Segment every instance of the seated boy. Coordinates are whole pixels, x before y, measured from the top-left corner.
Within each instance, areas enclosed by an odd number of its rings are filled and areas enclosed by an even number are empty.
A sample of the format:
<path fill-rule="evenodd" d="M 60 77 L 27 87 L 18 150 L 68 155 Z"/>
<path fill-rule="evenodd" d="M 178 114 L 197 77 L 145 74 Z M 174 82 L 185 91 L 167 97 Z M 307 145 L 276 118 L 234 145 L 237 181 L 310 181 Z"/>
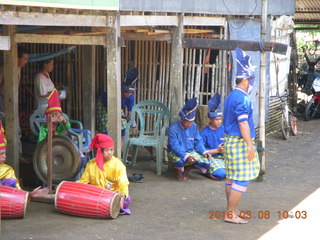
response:
<path fill-rule="evenodd" d="M 221 125 L 222 120 L 222 116 L 220 95 L 217 93 L 209 100 L 208 105 L 208 111 L 209 125 L 204 128 L 204 129 L 199 132 L 204 142 L 206 149 L 208 149 L 213 158 L 210 161 L 210 168 L 208 169 L 207 176 L 214 180 L 218 180 L 225 179 L 226 175 L 224 158 L 223 157 L 224 149 L 223 145 L 224 137 L 224 127 L 225 126 Z"/>
<path fill-rule="evenodd" d="M 128 188 L 129 182 L 127 177 L 126 168 L 122 161 L 117 158 L 113 156 L 114 152 L 114 143 L 113 139 L 109 136 L 105 134 L 98 133 L 92 140 L 90 147 L 91 151 L 94 147 L 96 150 L 96 158 L 89 161 L 82 176 L 77 182 L 94 185 L 99 187 L 108 189 L 112 191 L 117 191 L 121 196 L 121 207 L 120 209 L 124 214 L 131 215 L 131 211 L 128 207 L 131 201 Z"/>
<path fill-rule="evenodd" d="M 70 128 L 70 122 L 65 119 L 62 114 L 62 110 L 60 104 L 58 92 L 55 88 L 51 93 L 48 98 L 48 106 L 45 112 L 47 116 L 47 123 L 42 125 L 40 129 L 38 140 L 38 144 L 39 143 L 47 137 L 48 133 L 48 114 L 52 113 L 51 114 L 52 118 L 52 130 L 54 135 L 66 135 L 67 132 Z"/>
<path fill-rule="evenodd" d="M 42 141 L 47 138 L 48 132 L 48 115 L 51 114 L 52 118 L 52 129 L 53 135 L 59 135 L 66 136 L 71 126 L 70 127 L 70 122 L 66 120 L 62 114 L 62 111 L 59 98 L 59 94 L 57 90 L 55 88 L 51 93 L 48 98 L 48 106 L 45 112 L 47 116 L 47 123 L 42 125 L 40 129 L 38 140 L 38 144 Z M 88 160 L 79 149 L 77 145 L 73 143 L 75 147 L 80 154 L 81 158 L 81 162 L 80 171 L 83 169 L 87 163 Z M 74 180 L 78 180 L 80 177 L 80 172 L 76 175 L 76 176 Z"/>
<path fill-rule="evenodd" d="M 188 100 L 182 109 L 179 114 L 180 119 L 171 125 L 169 129 L 168 136 L 168 155 L 169 161 L 171 161 L 176 171 L 176 175 L 178 180 L 186 180 L 188 172 L 193 168 L 198 168 L 205 175 L 210 165 L 208 157 L 212 158 L 208 151 L 206 150 L 201 137 L 198 131 L 198 127 L 194 122 L 196 114 L 197 106 L 197 98 L 192 99 Z"/>

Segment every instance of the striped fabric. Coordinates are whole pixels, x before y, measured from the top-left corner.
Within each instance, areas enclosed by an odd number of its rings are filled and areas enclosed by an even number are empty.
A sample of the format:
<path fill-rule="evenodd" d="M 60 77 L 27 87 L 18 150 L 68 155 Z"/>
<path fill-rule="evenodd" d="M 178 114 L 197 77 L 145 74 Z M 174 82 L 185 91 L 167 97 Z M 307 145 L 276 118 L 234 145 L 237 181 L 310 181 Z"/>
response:
<path fill-rule="evenodd" d="M 193 164 L 198 169 L 204 174 L 206 173 L 209 167 L 210 163 L 209 159 L 201 155 L 194 150 L 192 152 L 188 152 L 189 155 L 195 158 L 197 162 Z M 184 166 L 188 166 L 191 165 L 190 163 L 181 159 L 172 151 L 171 150 L 168 154 L 168 159 L 170 163 L 172 163 L 175 168 L 182 172 L 184 171 Z M 183 163 L 183 166 L 180 164 Z"/>
<path fill-rule="evenodd" d="M 260 166 L 258 155 L 256 148 L 255 149 L 256 157 L 251 161 L 247 161 L 247 146 L 243 138 L 237 136 L 233 136 L 226 134 L 224 139 L 224 143 L 225 151 L 224 155 L 226 166 L 226 178 L 229 179 L 243 181 L 248 181 L 256 178 L 259 174 Z"/>
<path fill-rule="evenodd" d="M 223 168 L 224 170 L 225 166 L 224 157 L 221 155 L 216 156 L 218 157 L 213 157 L 211 161 L 210 159 L 210 168 L 208 169 L 208 173 L 212 174 L 212 173 L 218 169 L 219 169 Z"/>
<path fill-rule="evenodd" d="M 99 133 L 104 133 L 108 132 L 108 116 L 106 108 L 103 105 L 100 99 L 99 101 L 98 99 L 97 104 L 96 112 L 97 124 L 97 128 Z M 126 119 L 121 119 L 121 124 L 122 130 L 125 129 L 126 129 L 127 123 Z"/>

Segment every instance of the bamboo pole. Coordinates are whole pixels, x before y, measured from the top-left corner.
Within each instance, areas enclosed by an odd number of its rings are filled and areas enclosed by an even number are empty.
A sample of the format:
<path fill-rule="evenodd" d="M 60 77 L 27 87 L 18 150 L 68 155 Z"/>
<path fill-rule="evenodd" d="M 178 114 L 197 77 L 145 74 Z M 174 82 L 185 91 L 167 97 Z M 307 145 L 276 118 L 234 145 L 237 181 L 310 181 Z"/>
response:
<path fill-rule="evenodd" d="M 158 42 L 157 45 L 158 43 L 157 49 L 159 50 L 160 58 L 158 63 L 158 58 L 157 61 L 157 69 L 159 69 L 159 77 L 159 81 L 163 83 L 163 88 L 160 88 L 164 91 L 162 95 L 161 93 L 161 102 L 164 102 L 164 100 L 166 96 L 166 87 L 165 80 L 163 72 L 164 70 L 163 65 L 164 51 L 164 47 L 163 49 L 164 42 Z M 158 67 L 159 64 L 159 68 Z"/>
<path fill-rule="evenodd" d="M 171 53 L 172 45 L 166 43 L 166 58 L 167 56 L 166 65 L 166 80 L 168 88 L 168 92 L 167 93 L 168 99 L 167 106 L 171 106 L 172 100 L 172 95 L 170 93 L 172 87 L 170 79 L 172 77 L 170 72 L 171 70 Z M 172 115 L 171 116 L 172 118 Z"/>
<path fill-rule="evenodd" d="M 264 175 L 265 169 L 265 150 L 264 152 L 265 146 L 265 94 L 266 94 L 265 90 L 266 66 L 266 53 L 261 51 L 260 56 L 260 78 L 259 99 L 259 133 L 259 142 L 258 146 L 260 147 L 261 151 L 259 151 L 259 157 L 261 168 L 260 172 Z M 262 0 L 261 11 L 262 18 L 261 25 L 261 41 L 265 41 L 266 39 L 267 23 L 268 1 L 269 0 Z"/>
<path fill-rule="evenodd" d="M 52 114 L 50 114 L 52 113 L 48 114 L 48 129 L 47 146 L 47 183 L 49 191 L 49 194 L 52 194 Z"/>

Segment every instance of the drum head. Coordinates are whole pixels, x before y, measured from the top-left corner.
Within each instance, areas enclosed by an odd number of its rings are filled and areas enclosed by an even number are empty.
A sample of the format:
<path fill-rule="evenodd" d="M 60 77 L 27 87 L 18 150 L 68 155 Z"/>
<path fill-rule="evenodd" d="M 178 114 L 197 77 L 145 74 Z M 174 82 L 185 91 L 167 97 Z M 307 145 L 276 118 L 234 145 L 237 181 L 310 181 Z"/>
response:
<path fill-rule="evenodd" d="M 71 141 L 67 138 L 63 136 L 54 135 L 52 141 L 52 184 L 58 184 L 64 180 L 72 180 L 79 171 L 81 163 L 80 152 Z M 33 157 L 33 166 L 36 173 L 39 178 L 45 183 L 47 182 L 47 164 L 46 160 L 47 156 L 47 138 L 37 145 Z"/>

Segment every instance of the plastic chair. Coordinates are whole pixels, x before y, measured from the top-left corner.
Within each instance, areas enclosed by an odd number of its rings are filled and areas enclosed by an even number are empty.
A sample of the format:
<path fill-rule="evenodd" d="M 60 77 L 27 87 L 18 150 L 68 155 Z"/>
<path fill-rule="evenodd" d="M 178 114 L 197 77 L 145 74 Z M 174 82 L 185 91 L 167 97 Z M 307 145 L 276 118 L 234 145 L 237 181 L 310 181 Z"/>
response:
<path fill-rule="evenodd" d="M 83 129 L 83 125 L 80 121 L 76 120 L 69 119 L 69 118 L 64 112 L 63 114 L 64 118 L 68 121 L 70 121 L 71 126 L 72 126 L 68 132 L 68 134 L 73 142 L 78 146 L 79 150 L 83 152 L 83 153 L 87 153 L 90 152 L 89 147 L 91 143 L 91 131 L 86 129 Z M 44 113 L 45 109 L 39 105 L 38 107 L 30 117 L 29 120 L 31 130 L 34 136 L 39 136 L 40 126 L 46 123 L 46 116 Z"/>
<path fill-rule="evenodd" d="M 125 164 L 130 146 L 133 145 L 133 152 L 132 165 L 135 166 L 139 146 L 148 146 L 156 148 L 157 175 L 161 175 L 161 166 L 163 158 L 164 145 L 165 139 L 166 131 L 169 125 L 170 113 L 169 109 L 162 103 L 157 101 L 149 100 L 138 102 L 133 108 L 130 119 L 128 123 L 124 142 L 124 146 L 123 161 Z M 135 135 L 130 134 L 129 128 L 133 125 L 137 117 L 138 125 L 138 133 Z M 154 121 L 154 126 L 152 130 L 146 130 L 146 121 Z"/>

